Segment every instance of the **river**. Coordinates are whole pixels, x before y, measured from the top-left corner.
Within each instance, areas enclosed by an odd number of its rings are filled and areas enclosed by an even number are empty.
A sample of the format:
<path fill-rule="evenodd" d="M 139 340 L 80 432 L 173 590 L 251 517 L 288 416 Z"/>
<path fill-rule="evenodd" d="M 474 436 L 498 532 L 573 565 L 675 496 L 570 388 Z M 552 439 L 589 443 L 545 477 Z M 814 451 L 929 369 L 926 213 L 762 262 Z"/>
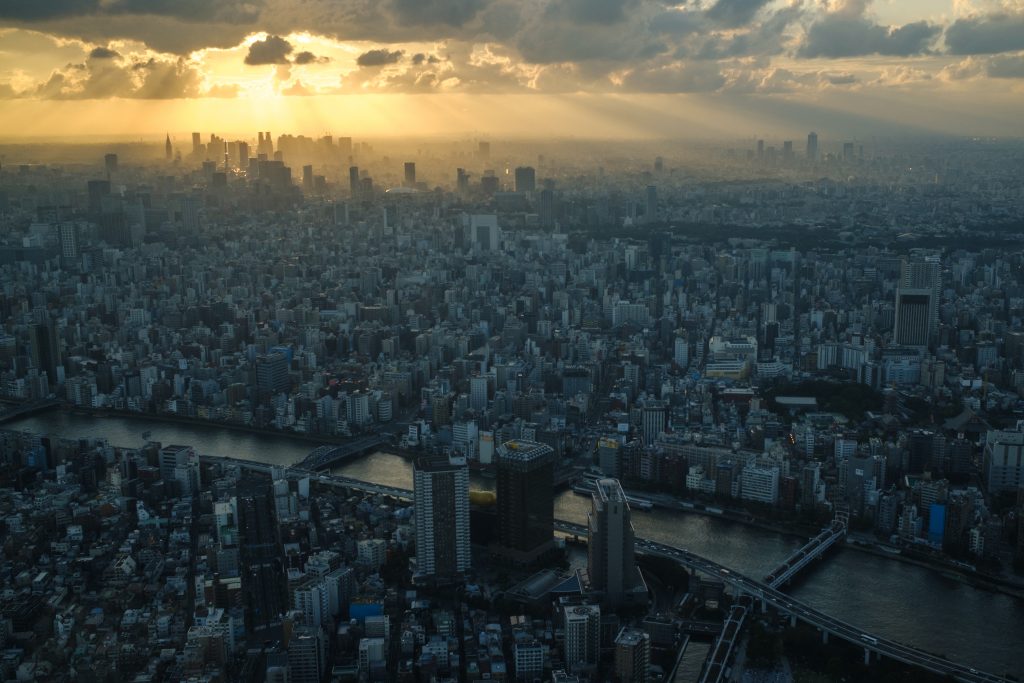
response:
<path fill-rule="evenodd" d="M 820 610 L 873 633 L 930 651 L 993 673 L 1010 673 L 1024 680 L 1024 660 L 1017 648 L 1024 640 L 1024 600 L 968 586 L 921 567 L 841 547 L 807 570 L 791 589 L 794 596 Z M 95 417 L 55 411 L 4 424 L 5 429 L 16 429 L 66 438 L 103 438 L 118 446 L 141 446 L 143 431 L 151 431 L 151 440 L 194 445 L 200 452 L 284 465 L 299 461 L 316 445 L 289 438 L 236 431 L 205 425 L 191 425 L 118 417 Z M 632 514 L 636 534 L 658 541 L 678 545 L 751 576 L 763 576 L 801 544 L 802 539 L 695 514 L 657 510 Z M 376 453 L 338 468 L 336 473 L 388 485 L 412 489 L 411 463 L 397 455 Z M 555 497 L 555 516 L 584 524 L 590 499 L 567 491 Z M 474 475 L 472 487 L 492 490 L 495 481 Z"/>

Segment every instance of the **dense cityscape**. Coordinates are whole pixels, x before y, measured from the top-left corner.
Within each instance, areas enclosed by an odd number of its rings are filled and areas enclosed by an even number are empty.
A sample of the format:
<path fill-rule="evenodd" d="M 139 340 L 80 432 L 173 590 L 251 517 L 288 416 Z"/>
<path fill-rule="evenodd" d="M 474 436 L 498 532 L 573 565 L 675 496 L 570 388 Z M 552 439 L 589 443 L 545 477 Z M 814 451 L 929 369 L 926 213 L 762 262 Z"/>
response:
<path fill-rule="evenodd" d="M 0 571 L 2 678 L 21 681 L 626 681 L 1011 680 L 1024 674 L 1019 661 L 956 656 L 835 615 L 790 593 L 845 554 L 871 555 L 880 567 L 906 565 L 977 594 L 1006 595 L 1018 614 L 994 647 L 1010 648 L 1024 633 L 1024 477 L 1024 146 L 1015 141 L 943 139 L 855 142 L 820 137 L 699 144 L 474 140 L 408 142 L 261 133 L 254 138 L 195 133 L 147 143 L 6 146 L 0 176 Z M 687 518 L 787 539 L 785 557 L 764 559 L 756 576 L 690 547 L 683 531 L 646 538 L 647 516 L 683 526 Z M 205 441 L 160 441 L 152 433 L 196 427 L 267 443 L 266 450 L 211 450 Z M 355 477 L 348 468 L 366 460 L 389 464 Z M 115 423 L 136 432 L 128 443 L 108 436 Z M 587 505 L 570 518 L 563 512 L 574 495 Z M 86 435 L 65 425 L 98 425 Z"/>

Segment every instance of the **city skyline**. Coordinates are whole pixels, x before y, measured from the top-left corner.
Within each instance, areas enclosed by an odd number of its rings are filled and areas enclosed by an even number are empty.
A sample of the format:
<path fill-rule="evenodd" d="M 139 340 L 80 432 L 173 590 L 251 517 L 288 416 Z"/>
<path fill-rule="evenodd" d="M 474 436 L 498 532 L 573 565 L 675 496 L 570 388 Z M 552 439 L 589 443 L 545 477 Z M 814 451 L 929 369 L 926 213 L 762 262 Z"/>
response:
<path fill-rule="evenodd" d="M 179 3 L 150 6 L 119 0 L 115 2 L 54 3 L 39 7 L 17 1 L 0 8 L 0 123 L 9 138 L 99 135 L 157 136 L 169 131 L 212 129 L 233 133 L 258 129 L 379 136 L 446 136 L 475 130 L 482 134 L 574 136 L 584 130 L 598 138 L 701 138 L 817 130 L 825 135 L 918 134 L 1020 136 L 1019 103 L 1024 89 L 1024 5 L 1017 0 L 779 2 L 770 0 L 731 0 L 675 5 L 649 0 L 555 0 L 525 5 L 494 0 L 425 3 L 391 2 L 371 9 L 344 2 Z M 108 116 L 113 101 L 119 116 Z"/>

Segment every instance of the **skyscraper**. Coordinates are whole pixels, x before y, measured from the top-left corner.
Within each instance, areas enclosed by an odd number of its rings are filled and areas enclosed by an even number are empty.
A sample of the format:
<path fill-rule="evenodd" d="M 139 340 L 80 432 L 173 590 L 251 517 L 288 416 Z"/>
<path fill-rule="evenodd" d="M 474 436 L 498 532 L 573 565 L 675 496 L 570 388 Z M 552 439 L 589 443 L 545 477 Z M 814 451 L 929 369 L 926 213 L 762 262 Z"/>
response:
<path fill-rule="evenodd" d="M 192 132 L 192 152 L 194 155 L 198 155 L 202 153 L 201 133 L 197 132 Z"/>
<path fill-rule="evenodd" d="M 165 159 L 168 161 L 172 160 L 173 155 L 173 151 L 172 144 L 169 137 L 167 133 L 165 143 Z"/>
<path fill-rule="evenodd" d="M 351 166 L 349 169 L 349 177 L 350 197 L 354 200 L 358 199 L 360 195 L 360 174 L 358 166 Z"/>
<path fill-rule="evenodd" d="M 895 345 L 924 347 L 928 346 L 931 333 L 931 317 L 933 290 L 924 288 L 898 288 L 896 297 L 894 339 Z"/>
<path fill-rule="evenodd" d="M 901 262 L 900 287 L 908 289 L 926 289 L 930 291 L 929 312 L 929 334 L 936 334 L 938 327 L 938 314 L 941 292 L 941 263 L 938 256 L 927 256 L 922 258 L 905 259 Z"/>
<path fill-rule="evenodd" d="M 276 523 L 270 479 L 251 477 L 242 479 L 237 486 L 237 506 L 241 576 L 247 611 L 246 616 L 248 628 L 265 627 L 279 619 L 286 605 Z"/>
<path fill-rule="evenodd" d="M 807 145 L 806 150 L 808 161 L 817 161 L 818 157 L 818 136 L 816 132 L 810 132 L 807 137 Z"/>
<path fill-rule="evenodd" d="M 49 322 L 33 325 L 30 329 L 30 335 L 31 355 L 36 367 L 40 370 L 46 372 L 48 380 L 52 385 L 56 385 L 58 381 L 57 369 L 62 363 L 62 356 L 59 338 L 57 332 L 57 328 L 54 322 Z"/>
<path fill-rule="evenodd" d="M 655 221 L 657 216 L 657 188 L 653 185 L 649 185 L 646 189 L 644 223 L 651 223 Z"/>
<path fill-rule="evenodd" d="M 468 469 L 465 457 L 421 457 L 414 463 L 414 511 L 416 542 L 416 577 L 426 579 L 452 579 L 470 568 L 470 538 Z"/>
<path fill-rule="evenodd" d="M 598 605 L 576 605 L 564 607 L 564 625 L 565 639 L 564 652 L 567 669 L 573 674 L 592 670 L 597 666 L 600 654 L 600 631 L 601 611 Z"/>
<path fill-rule="evenodd" d="M 531 563 L 553 547 L 553 450 L 545 444 L 522 440 L 512 440 L 501 445 L 497 452 L 497 481 L 498 537 L 496 551 L 518 563 Z"/>
<path fill-rule="evenodd" d="M 536 177 L 534 167 L 517 167 L 514 174 L 515 182 L 515 192 L 533 192 L 536 188 Z"/>
<path fill-rule="evenodd" d="M 416 166 L 415 162 L 404 162 L 404 186 L 411 188 L 416 186 Z"/>
<path fill-rule="evenodd" d="M 605 603 L 619 605 L 641 594 L 646 595 L 635 561 L 634 548 L 635 535 L 630 518 L 630 511 L 623 489 L 617 479 L 606 478 L 597 481 L 592 496 L 592 509 L 588 516 L 588 570 L 591 588 L 604 594 Z"/>

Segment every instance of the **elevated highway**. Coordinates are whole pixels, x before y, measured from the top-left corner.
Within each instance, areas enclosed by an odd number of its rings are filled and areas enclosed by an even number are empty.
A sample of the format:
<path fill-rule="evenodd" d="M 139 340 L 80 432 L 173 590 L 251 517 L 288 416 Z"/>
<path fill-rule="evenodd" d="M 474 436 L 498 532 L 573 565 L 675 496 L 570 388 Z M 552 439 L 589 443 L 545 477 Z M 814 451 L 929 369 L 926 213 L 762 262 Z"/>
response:
<path fill-rule="evenodd" d="M 637 553 L 671 559 L 693 571 L 716 577 L 731 587 L 741 605 L 744 597 L 766 609 L 769 605 L 780 612 L 817 628 L 825 641 L 831 635 L 864 648 L 866 659 L 873 655 L 882 656 L 968 683 L 1007 683 L 1009 679 L 973 668 L 898 642 L 866 632 L 858 627 L 819 611 L 807 604 L 799 601 L 762 581 L 746 576 L 682 548 L 638 537 L 634 540 Z M 293 467 L 284 469 L 286 476 L 293 478 L 310 477 L 323 485 L 356 490 L 410 500 L 414 497 L 412 490 L 376 484 L 334 475 L 326 475 Z M 267 464 L 214 456 L 202 456 L 205 460 L 227 462 L 249 469 L 269 473 L 273 466 Z M 583 525 L 563 520 L 554 520 L 554 530 L 581 538 L 586 538 L 587 528 Z"/>

